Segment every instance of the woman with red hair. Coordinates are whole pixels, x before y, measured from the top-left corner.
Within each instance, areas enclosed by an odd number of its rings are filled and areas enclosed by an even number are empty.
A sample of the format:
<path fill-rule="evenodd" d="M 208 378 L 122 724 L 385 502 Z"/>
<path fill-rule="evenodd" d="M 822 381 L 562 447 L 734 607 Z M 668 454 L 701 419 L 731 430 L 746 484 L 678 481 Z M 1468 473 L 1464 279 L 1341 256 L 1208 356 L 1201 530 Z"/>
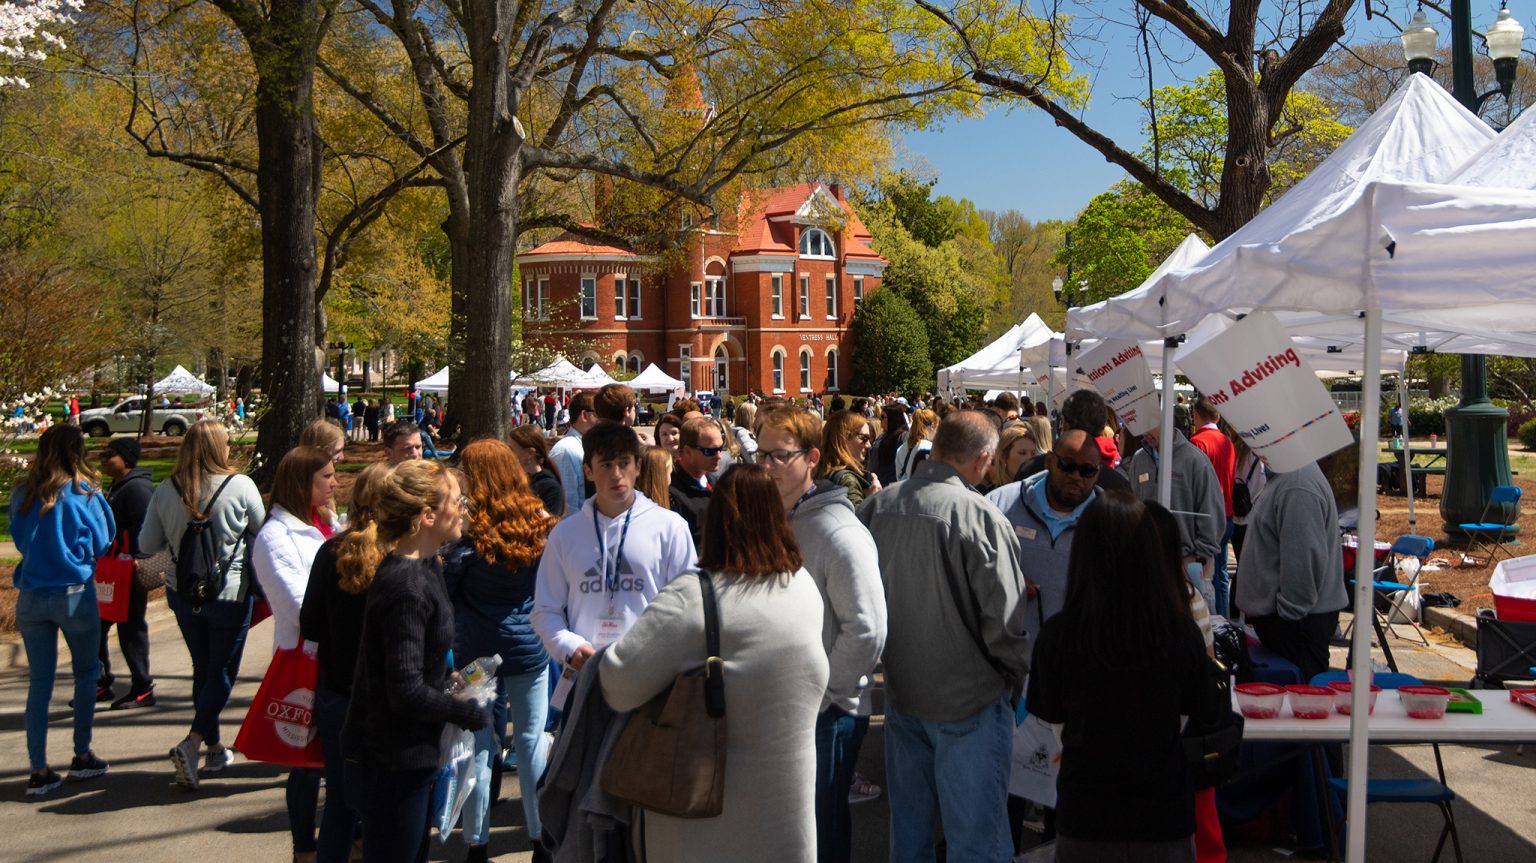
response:
<path fill-rule="evenodd" d="M 536 789 L 548 755 L 543 734 L 548 704 L 548 657 L 531 623 L 535 578 L 547 537 L 558 520 L 547 513 L 540 498 L 534 495 L 516 453 L 505 441 L 484 438 L 467 445 L 459 458 L 468 504 L 463 538 L 446 557 L 445 575 L 455 611 L 454 661 L 462 666 L 478 658 L 499 654 L 503 660 L 498 673 L 499 700 L 507 703 L 509 716 L 499 711 L 491 726 L 476 732 L 475 768 L 478 776 L 464 807 L 463 834 L 469 846 L 468 862 L 487 860 L 492 762 L 502 752 L 506 718 L 512 721 L 519 779 L 528 835 L 534 846 L 536 860 L 543 856 Z"/>

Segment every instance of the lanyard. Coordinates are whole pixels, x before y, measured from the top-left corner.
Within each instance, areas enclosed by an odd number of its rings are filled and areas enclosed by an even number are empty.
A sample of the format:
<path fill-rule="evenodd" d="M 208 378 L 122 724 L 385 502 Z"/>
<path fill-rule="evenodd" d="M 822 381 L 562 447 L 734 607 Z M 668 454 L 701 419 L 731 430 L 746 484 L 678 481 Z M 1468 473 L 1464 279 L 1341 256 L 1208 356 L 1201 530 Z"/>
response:
<path fill-rule="evenodd" d="M 611 573 L 606 552 L 605 535 L 599 524 L 597 506 L 593 507 L 594 528 L 597 536 L 598 548 L 604 591 L 609 600 L 611 607 L 613 593 L 617 591 L 623 551 L 634 508 L 633 504 L 626 512 L 621 534 L 614 558 Z"/>
<path fill-rule="evenodd" d="M 791 508 L 788 514 L 788 518 L 792 520 L 799 506 L 805 501 L 811 497 L 816 493 L 816 488 L 814 482 Z"/>

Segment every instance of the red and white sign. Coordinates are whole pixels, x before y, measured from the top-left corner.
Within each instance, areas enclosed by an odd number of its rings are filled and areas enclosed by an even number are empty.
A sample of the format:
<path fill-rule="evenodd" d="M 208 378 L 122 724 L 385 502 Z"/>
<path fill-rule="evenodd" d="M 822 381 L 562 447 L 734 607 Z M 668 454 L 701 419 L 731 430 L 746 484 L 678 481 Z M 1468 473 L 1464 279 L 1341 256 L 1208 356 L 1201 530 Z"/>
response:
<path fill-rule="evenodd" d="M 1256 311 L 1204 342 L 1179 351 L 1174 361 L 1258 455 L 1264 457 L 1272 470 L 1282 473 L 1293 471 L 1355 442 L 1339 410 L 1309 364 L 1299 354 L 1282 324 L 1270 313 Z"/>
<path fill-rule="evenodd" d="M 1160 424 L 1158 395 L 1149 364 L 1139 344 L 1124 340 L 1105 340 L 1077 358 L 1077 368 L 1093 385 L 1133 434 L 1140 435 Z"/>

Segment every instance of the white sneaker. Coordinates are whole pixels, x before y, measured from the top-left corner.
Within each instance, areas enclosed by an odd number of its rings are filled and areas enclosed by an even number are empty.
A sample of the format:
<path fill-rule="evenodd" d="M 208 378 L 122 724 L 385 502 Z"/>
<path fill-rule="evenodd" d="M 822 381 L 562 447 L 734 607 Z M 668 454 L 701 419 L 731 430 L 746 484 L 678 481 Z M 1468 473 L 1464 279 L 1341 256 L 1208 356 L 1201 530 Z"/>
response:
<path fill-rule="evenodd" d="M 205 772 L 214 773 L 222 771 L 234 762 L 234 751 L 224 746 L 217 746 L 207 750 L 203 768 Z"/>
<path fill-rule="evenodd" d="M 175 782 L 179 785 L 190 790 L 196 790 L 198 786 L 198 744 L 189 737 L 185 739 L 174 747 L 169 753 L 175 772 Z"/>

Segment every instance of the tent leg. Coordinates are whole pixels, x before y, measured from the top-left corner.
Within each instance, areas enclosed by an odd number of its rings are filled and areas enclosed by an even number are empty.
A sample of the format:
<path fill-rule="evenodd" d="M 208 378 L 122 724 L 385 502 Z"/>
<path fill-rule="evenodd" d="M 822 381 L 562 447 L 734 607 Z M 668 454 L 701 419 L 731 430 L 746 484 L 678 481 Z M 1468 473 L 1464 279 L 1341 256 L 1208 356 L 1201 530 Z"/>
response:
<path fill-rule="evenodd" d="M 1406 369 L 1399 374 L 1399 401 L 1401 405 L 1403 424 L 1403 449 L 1402 453 L 1403 471 L 1408 508 L 1410 534 L 1417 534 L 1414 494 L 1412 475 L 1412 461 L 1409 442 L 1410 436 L 1408 383 L 1406 377 Z"/>
<path fill-rule="evenodd" d="M 1160 455 L 1166 456 L 1171 451 L 1175 433 L 1174 416 L 1174 406 L 1176 399 L 1174 367 L 1174 355 L 1178 343 L 1176 339 L 1167 339 L 1164 344 L 1162 367 L 1162 421 L 1159 436 Z M 1158 502 L 1166 508 L 1171 508 L 1172 457 L 1159 457 L 1158 462 Z"/>
<path fill-rule="evenodd" d="M 1371 628 L 1360 623 L 1372 615 L 1372 579 L 1375 562 L 1374 547 L 1377 526 L 1375 494 L 1380 431 L 1379 420 L 1360 422 L 1359 507 L 1360 511 L 1353 610 L 1355 619 L 1351 649 L 1351 668 L 1355 682 L 1371 680 Z M 1354 686 L 1351 706 L 1346 853 L 1347 863 L 1366 863 L 1366 798 L 1368 771 L 1368 702 L 1370 686 Z M 1378 308 L 1365 312 L 1364 378 L 1362 388 L 1362 406 L 1379 405 L 1381 400 L 1382 313 Z"/>

